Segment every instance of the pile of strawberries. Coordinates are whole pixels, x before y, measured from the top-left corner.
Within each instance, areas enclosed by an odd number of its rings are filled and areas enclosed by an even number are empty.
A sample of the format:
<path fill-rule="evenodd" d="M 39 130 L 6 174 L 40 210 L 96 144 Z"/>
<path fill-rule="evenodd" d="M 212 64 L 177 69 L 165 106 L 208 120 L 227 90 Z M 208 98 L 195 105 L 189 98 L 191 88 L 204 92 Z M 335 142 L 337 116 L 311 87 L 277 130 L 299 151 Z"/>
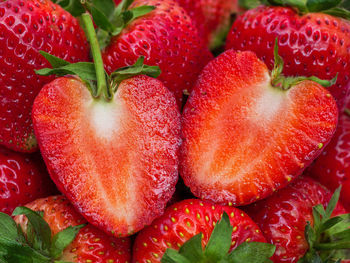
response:
<path fill-rule="evenodd" d="M 345 0 L 208 0 L 0 0 L 0 263 L 220 263 L 350 263 L 350 90 L 350 3 Z"/>

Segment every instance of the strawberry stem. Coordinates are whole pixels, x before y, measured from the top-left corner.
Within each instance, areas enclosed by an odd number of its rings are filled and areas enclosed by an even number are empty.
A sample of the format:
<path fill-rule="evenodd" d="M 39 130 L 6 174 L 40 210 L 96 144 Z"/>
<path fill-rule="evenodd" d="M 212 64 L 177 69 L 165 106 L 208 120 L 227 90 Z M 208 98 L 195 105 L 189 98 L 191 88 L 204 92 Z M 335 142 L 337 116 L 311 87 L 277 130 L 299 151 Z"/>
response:
<path fill-rule="evenodd" d="M 104 68 L 101 52 L 100 47 L 91 17 L 89 13 L 84 13 L 81 17 L 85 30 L 87 38 L 90 44 L 96 72 L 97 82 L 97 88 L 96 93 L 93 97 L 100 98 L 102 92 L 104 92 L 104 98 L 106 101 L 110 101 L 112 96 L 106 81 L 106 74 Z"/>

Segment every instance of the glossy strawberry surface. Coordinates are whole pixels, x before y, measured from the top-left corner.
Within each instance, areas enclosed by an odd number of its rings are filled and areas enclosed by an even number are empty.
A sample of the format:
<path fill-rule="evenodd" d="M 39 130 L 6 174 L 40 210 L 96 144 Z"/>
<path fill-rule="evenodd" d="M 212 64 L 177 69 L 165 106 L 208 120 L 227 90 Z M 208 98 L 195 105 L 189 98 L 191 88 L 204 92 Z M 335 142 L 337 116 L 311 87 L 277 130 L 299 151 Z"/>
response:
<path fill-rule="evenodd" d="M 145 76 L 138 76 L 121 82 L 113 100 L 109 102 L 93 99 L 85 84 L 78 79 L 70 78 L 60 78 L 45 86 L 36 99 L 33 108 L 33 119 L 35 131 L 42 154 L 51 176 L 58 187 L 89 222 L 108 233 L 113 233 L 117 236 L 126 236 L 138 231 L 162 214 L 166 204 L 174 193 L 178 175 L 178 150 L 180 142 L 180 114 L 173 94 L 158 80 Z"/>
<path fill-rule="evenodd" d="M 47 0 L 8 0 L 0 2 L 0 62 L 1 66 L 0 73 L 0 144 L 4 145 L 17 151 L 30 152 L 37 150 L 37 144 L 34 136 L 31 118 L 31 111 L 33 102 L 43 85 L 51 81 L 54 77 L 42 77 L 35 74 L 34 70 L 49 66 L 48 62 L 39 54 L 40 49 L 72 62 L 83 61 L 89 61 L 89 50 L 85 36 L 76 19 L 57 5 Z"/>
<path fill-rule="evenodd" d="M 235 248 L 240 244 L 244 242 L 265 242 L 265 239 L 256 224 L 242 211 L 236 208 L 227 206 L 216 205 L 212 203 L 195 199 L 187 199 L 168 207 L 164 214 L 154 221 L 151 225 L 140 232 L 135 241 L 133 249 L 133 262 L 146 263 L 151 262 L 155 263 L 160 262 L 163 255 L 167 248 L 179 249 L 187 240 L 200 233 L 203 233 L 203 245 L 207 244 L 216 222 L 221 218 L 224 211 L 229 215 L 231 225 L 233 226 L 232 241 L 231 249 Z"/>
<path fill-rule="evenodd" d="M 136 62 L 137 58 L 141 56 L 145 56 L 145 65 L 158 65 L 163 73 L 158 77 L 164 84 L 168 88 L 172 91 L 179 102 L 181 101 L 184 90 L 191 90 L 200 72 L 213 56 L 198 35 L 198 32 L 185 10 L 172 0 L 135 0 L 131 7 L 137 7 L 143 5 L 156 6 L 155 10 L 133 22 L 123 30 L 121 34 L 113 38 L 103 53 L 103 58 L 106 69 L 109 73 L 121 67 L 132 65 Z"/>
<path fill-rule="evenodd" d="M 36 199 L 58 193 L 46 170 L 44 163 L 39 154 L 23 154 L 14 152 L 3 147 L 0 147 L 0 212 L 11 214 L 14 209 L 18 206 L 24 205 Z"/>
<path fill-rule="evenodd" d="M 223 204 L 245 205 L 272 194 L 276 190 L 284 187 L 301 174 L 304 169 L 321 153 L 323 146 L 329 142 L 335 131 L 337 120 L 337 108 L 334 100 L 328 91 L 315 82 L 309 81 L 300 82 L 286 91 L 271 85 L 271 79 L 266 65 L 251 52 L 237 52 L 229 50 L 219 56 L 205 67 L 184 109 L 182 127 L 183 143 L 181 149 L 181 165 L 180 174 L 195 196 Z"/>
<path fill-rule="evenodd" d="M 60 260 L 66 262 L 85 263 L 89 262 L 100 263 L 110 262 L 117 263 L 125 263 L 130 262 L 131 257 L 130 248 L 130 240 L 127 238 L 117 238 L 109 236 L 91 225 L 88 224 L 82 228 L 74 240 L 64 251 Z M 65 197 L 61 196 L 52 196 L 50 197 L 36 200 L 26 206 L 35 211 L 39 211 L 43 212 L 44 219 L 49 225 L 53 235 L 54 235 L 70 226 L 75 226 L 87 223 L 85 219 L 77 212 Z M 23 216 L 17 216 L 16 221 L 21 224 L 22 228 L 26 230 L 27 219 Z"/>
<path fill-rule="evenodd" d="M 194 24 L 197 28 L 199 32 L 201 37 L 205 40 L 208 46 L 212 46 L 217 38 L 224 38 L 225 33 L 227 33 L 231 24 L 231 15 L 235 14 L 238 10 L 238 1 L 236 0 L 176 0 L 187 12 L 192 19 Z"/>
<path fill-rule="evenodd" d="M 310 167 L 307 171 L 308 174 L 328 188 L 333 191 L 340 186 L 342 186 L 341 196 L 340 198 L 346 209 L 350 211 L 350 116 L 343 112 L 340 116 L 336 133 L 329 144 L 322 153 Z M 348 107 L 350 106 L 349 102 L 347 106 Z"/>
<path fill-rule="evenodd" d="M 287 187 L 277 192 L 272 196 L 264 200 L 258 202 L 250 206 L 245 210 L 253 219 L 261 229 L 268 242 L 276 245 L 276 251 L 272 260 L 276 263 L 296 263 L 305 254 L 309 247 L 304 234 L 307 222 L 313 223 L 312 207 L 321 204 L 326 207 L 331 197 L 331 193 L 318 183 L 310 178 L 304 178 L 302 177 Z M 345 213 L 344 208 L 339 204 L 334 213 L 335 215 Z"/>
<path fill-rule="evenodd" d="M 328 89 L 335 98 L 340 109 L 342 109 L 349 92 L 350 52 L 349 53 L 350 42 L 349 35 L 350 25 L 349 21 L 324 14 L 318 13 L 311 13 L 301 16 L 293 9 L 280 7 L 266 7 L 262 6 L 255 9 L 250 10 L 245 13 L 236 20 L 233 25 L 227 39 L 226 49 L 234 48 L 236 50 L 250 50 L 256 53 L 259 58 L 263 60 L 270 69 L 273 67 L 273 48 L 276 38 L 278 38 L 280 53 L 285 63 L 284 73 L 288 76 L 315 76 L 324 79 L 332 79 L 339 73 L 337 83 Z"/>

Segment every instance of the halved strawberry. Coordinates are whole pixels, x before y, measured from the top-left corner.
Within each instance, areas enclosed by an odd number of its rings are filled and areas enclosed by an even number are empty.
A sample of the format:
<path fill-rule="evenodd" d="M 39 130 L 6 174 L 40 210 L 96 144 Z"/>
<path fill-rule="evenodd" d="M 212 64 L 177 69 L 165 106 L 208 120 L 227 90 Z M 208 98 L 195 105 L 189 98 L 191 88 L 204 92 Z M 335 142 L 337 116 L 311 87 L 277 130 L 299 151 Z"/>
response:
<path fill-rule="evenodd" d="M 231 251 L 235 249 L 244 242 L 265 242 L 265 239 L 259 229 L 249 216 L 242 211 L 236 208 L 227 206 L 216 205 L 210 202 L 203 201 L 196 199 L 188 199 L 177 203 L 168 208 L 163 215 L 154 221 L 151 225 L 140 232 L 135 241 L 133 251 L 133 262 L 145 263 L 150 262 L 156 263 L 159 262 L 174 262 L 165 260 L 163 256 L 166 251 L 170 255 L 167 250 L 169 248 L 182 251 L 181 246 L 185 251 L 187 241 L 199 234 L 202 238 L 202 242 L 198 242 L 204 246 L 209 245 L 212 233 L 217 222 L 225 212 L 227 216 L 227 225 L 232 225 L 218 235 L 212 245 L 216 246 L 215 251 L 211 251 L 217 261 L 200 261 L 200 256 L 197 249 L 201 249 L 201 245 L 196 249 L 188 251 L 199 260 L 194 262 L 219 262 L 219 257 L 224 257 L 229 250 Z M 209 252 L 202 256 L 208 258 L 212 257 Z M 223 246 L 227 249 L 223 251 L 217 247 Z M 228 235 L 226 239 L 222 240 L 224 235 Z M 227 261 L 230 262 L 240 262 L 238 261 Z M 183 261 L 176 260 L 178 263 Z"/>
<path fill-rule="evenodd" d="M 276 66 L 271 77 L 266 65 L 251 52 L 237 52 L 229 49 L 207 65 L 200 77 L 184 109 L 182 134 L 183 140 L 181 151 L 181 174 L 186 184 L 197 197 L 220 203 L 231 203 L 235 205 L 244 205 L 266 197 L 276 190 L 284 187 L 294 179 L 321 153 L 323 146 L 329 142 L 335 130 L 337 122 L 337 109 L 335 101 L 326 89 L 315 82 L 299 78 L 284 78 L 281 74 L 283 61 L 276 53 Z"/>
<path fill-rule="evenodd" d="M 14 223 L 9 216 L 0 213 L 0 232 L 1 236 L 0 241 L 0 262 L 21 262 L 52 263 L 50 262 L 103 263 L 109 262 L 120 263 L 125 263 L 130 262 L 131 255 L 130 250 L 130 240 L 126 238 L 119 239 L 108 235 L 104 233 L 100 230 L 86 223 L 85 219 L 77 212 L 65 197 L 61 196 L 53 196 L 46 198 L 38 199 L 26 205 L 26 207 L 19 207 L 14 211 L 15 219 Z M 17 229 L 22 229 L 23 231 L 17 231 Z"/>
<path fill-rule="evenodd" d="M 58 68 L 41 70 L 40 74 L 79 74 L 85 81 L 75 77 L 61 77 L 43 87 L 34 103 L 32 115 L 35 132 L 42 154 L 52 178 L 58 187 L 89 222 L 102 229 L 117 236 L 125 236 L 141 229 L 161 214 L 173 194 L 178 177 L 178 150 L 180 142 L 180 115 L 174 95 L 158 80 L 141 74 L 147 74 L 155 77 L 159 75 L 159 68 L 143 65 L 143 59 L 138 60 L 134 67 L 124 68 L 109 76 L 105 75 L 101 55 L 89 13 L 81 16 L 87 28 L 87 32 L 96 64 L 83 63 L 71 64 L 48 55 L 45 56 L 54 61 L 53 66 L 60 64 L 64 66 Z"/>

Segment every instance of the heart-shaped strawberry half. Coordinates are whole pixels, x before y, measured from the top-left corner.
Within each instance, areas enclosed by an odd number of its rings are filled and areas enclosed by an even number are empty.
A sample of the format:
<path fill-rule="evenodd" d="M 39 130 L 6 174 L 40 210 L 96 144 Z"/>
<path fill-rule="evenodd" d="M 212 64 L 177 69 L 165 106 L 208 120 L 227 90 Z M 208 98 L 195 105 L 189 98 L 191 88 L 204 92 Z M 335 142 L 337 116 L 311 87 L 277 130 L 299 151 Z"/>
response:
<path fill-rule="evenodd" d="M 337 110 L 335 101 L 327 90 L 313 80 L 326 84 L 326 82 L 313 78 L 291 77 L 287 78 L 282 75 L 283 62 L 279 56 L 276 48 L 277 63 L 271 77 L 266 65 L 251 52 L 237 52 L 233 50 L 227 51 L 208 64 L 202 73 L 184 109 L 182 134 L 183 142 L 181 153 L 181 174 L 185 182 L 197 197 L 221 203 L 231 203 L 235 205 L 244 205 L 265 197 L 285 186 L 302 172 L 320 153 L 324 145 L 328 143 L 334 132 L 337 122 Z"/>

